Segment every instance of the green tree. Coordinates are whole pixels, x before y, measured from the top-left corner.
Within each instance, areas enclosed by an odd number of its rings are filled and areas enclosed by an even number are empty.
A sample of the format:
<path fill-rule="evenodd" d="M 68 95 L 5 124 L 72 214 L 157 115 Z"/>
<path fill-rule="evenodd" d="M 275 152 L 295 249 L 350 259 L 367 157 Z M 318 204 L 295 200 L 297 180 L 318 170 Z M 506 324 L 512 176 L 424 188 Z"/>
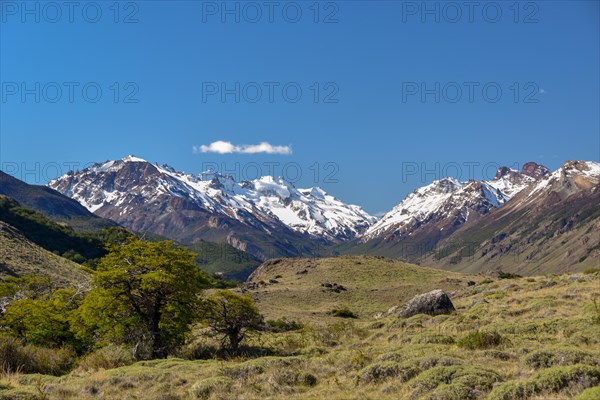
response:
<path fill-rule="evenodd" d="M 30 343 L 43 346 L 56 347 L 68 344 L 78 347 L 75 338 L 70 329 L 69 319 L 71 315 L 81 302 L 81 295 L 73 289 L 60 289 L 50 294 L 35 298 L 25 298 L 10 302 L 0 320 L 3 331 L 20 339 L 24 343 Z"/>
<path fill-rule="evenodd" d="M 154 358 L 165 358 L 174 347 L 181 344 L 192 323 L 197 320 L 200 302 L 199 296 L 202 289 L 208 286 L 209 279 L 194 263 L 196 255 L 180 247 L 175 247 L 172 242 L 159 242 L 153 243 L 132 239 L 128 244 L 112 246 L 108 255 L 101 260 L 92 280 L 92 289 L 85 298 L 72 323 L 81 338 L 94 343 L 118 342 L 134 345 L 142 355 Z M 145 354 L 138 349 L 147 349 L 149 354 Z"/>
<path fill-rule="evenodd" d="M 228 347 L 232 352 L 237 352 L 241 341 L 246 337 L 249 332 L 260 330 L 263 324 L 263 318 L 250 296 L 241 295 L 225 290 L 220 290 L 215 295 L 211 296 L 205 300 L 202 308 L 203 312 L 203 319 L 207 322 L 209 327 L 220 337 L 221 335 L 223 348 L 228 341 Z"/>

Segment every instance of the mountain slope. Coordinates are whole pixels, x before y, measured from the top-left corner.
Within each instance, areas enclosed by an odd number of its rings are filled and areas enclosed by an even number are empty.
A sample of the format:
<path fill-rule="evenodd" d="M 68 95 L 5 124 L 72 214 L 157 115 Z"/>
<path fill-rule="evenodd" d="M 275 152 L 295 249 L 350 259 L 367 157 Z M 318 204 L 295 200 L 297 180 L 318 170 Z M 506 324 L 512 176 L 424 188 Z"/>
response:
<path fill-rule="evenodd" d="M 0 280 L 7 277 L 19 277 L 27 275 L 41 275 L 50 277 L 53 284 L 57 287 L 69 286 L 74 284 L 86 282 L 89 278 L 89 274 L 85 272 L 81 266 L 64 258 L 50 252 L 30 241 L 16 228 L 0 220 Z"/>
<path fill-rule="evenodd" d="M 279 255 L 295 256 L 312 253 L 316 243 L 327 244 L 349 239 L 364 231 L 374 219 L 358 207 L 346 205 L 318 188 L 298 189 L 284 180 L 265 177 L 251 181 L 235 182 L 232 177 L 210 172 L 203 174 L 199 177 L 178 172 L 166 165 L 159 166 L 129 155 L 123 159 L 98 164 L 77 174 L 69 174 L 50 182 L 49 186 L 78 201 L 96 214 L 113 220 L 136 231 L 143 232 L 148 231 L 181 241 L 194 243 L 203 240 L 227 243 L 262 260 Z"/>
<path fill-rule="evenodd" d="M 10 225 L 18 230 L 24 237 L 43 248 L 49 251 L 79 263 L 85 263 L 89 266 L 94 265 L 98 259 L 104 256 L 106 252 L 103 236 L 119 234 L 124 228 L 111 228 L 94 232 L 77 232 L 62 225 L 54 222 L 37 212 L 26 207 L 22 207 L 18 202 L 8 196 L 0 195 L 0 221 Z"/>
<path fill-rule="evenodd" d="M 0 194 L 8 196 L 14 199 L 22 205 L 40 213 L 56 222 L 60 222 L 68 225 L 74 229 L 81 231 L 93 231 L 107 227 L 116 226 L 114 222 L 96 216 L 76 201 L 67 197 L 48 187 L 36 185 L 31 185 L 17 179 L 12 176 L 0 171 Z"/>
<path fill-rule="evenodd" d="M 600 162 L 567 161 L 561 168 L 522 191 L 504 206 L 495 210 L 476 223 L 467 224 L 456 231 L 454 235 L 440 242 L 437 251 L 426 256 L 422 261 L 429 265 L 470 272 L 492 268 L 525 274 L 557 272 L 567 272 L 571 270 L 582 270 L 600 265 Z"/>
<path fill-rule="evenodd" d="M 485 215 L 508 202 L 515 195 L 550 172 L 547 168 L 534 163 L 527 163 L 520 172 L 501 166 L 493 180 L 460 182 L 453 178 L 444 178 L 416 190 L 369 228 L 359 239 L 363 244 L 349 252 L 366 252 L 402 258 L 415 261 L 424 253 L 435 247 L 439 241 L 451 235 L 454 231 L 467 222 L 475 224 Z"/>

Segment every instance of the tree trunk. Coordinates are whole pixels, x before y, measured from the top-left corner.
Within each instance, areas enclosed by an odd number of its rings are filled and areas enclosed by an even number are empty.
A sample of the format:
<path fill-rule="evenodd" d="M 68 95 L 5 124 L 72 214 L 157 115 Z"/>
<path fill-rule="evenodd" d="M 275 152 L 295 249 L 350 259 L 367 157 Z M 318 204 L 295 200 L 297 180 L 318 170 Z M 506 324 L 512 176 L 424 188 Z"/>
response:
<path fill-rule="evenodd" d="M 232 352 L 237 353 L 239 348 L 239 344 L 240 342 L 238 333 L 237 332 L 235 333 L 230 333 L 229 335 L 229 339 L 230 345 Z"/>
<path fill-rule="evenodd" d="M 167 353 L 166 348 L 163 342 L 163 338 L 161 329 L 159 327 L 161 316 L 161 305 L 159 299 L 155 303 L 151 316 L 150 324 L 149 328 L 152 342 L 152 358 L 166 358 L 168 354 Z"/>

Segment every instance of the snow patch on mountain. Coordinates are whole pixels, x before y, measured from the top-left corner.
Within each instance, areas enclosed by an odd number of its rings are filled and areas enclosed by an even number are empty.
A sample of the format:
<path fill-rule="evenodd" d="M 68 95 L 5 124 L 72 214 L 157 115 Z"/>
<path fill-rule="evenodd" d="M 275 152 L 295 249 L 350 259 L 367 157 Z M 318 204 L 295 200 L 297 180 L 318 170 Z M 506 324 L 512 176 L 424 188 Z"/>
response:
<path fill-rule="evenodd" d="M 76 174 L 68 174 L 50 182 L 49 186 L 78 201 L 93 213 L 106 206 L 121 207 L 121 214 L 127 209 L 141 203 L 159 202 L 162 196 L 177 197 L 190 200 L 199 206 L 213 213 L 225 215 L 251 225 L 255 225 L 255 218 L 269 225 L 282 224 L 295 231 L 335 242 L 352 239 L 366 230 L 376 219 L 358 206 L 345 204 L 318 187 L 299 189 L 282 178 L 266 176 L 250 181 L 237 182 L 230 176 L 207 170 L 198 176 L 179 172 L 167 165 L 151 164 L 139 157 L 127 156 L 120 160 L 108 161 L 94 166 Z M 120 189 L 114 183 L 121 174 L 127 186 Z M 144 163 L 130 168 L 130 163 Z"/>

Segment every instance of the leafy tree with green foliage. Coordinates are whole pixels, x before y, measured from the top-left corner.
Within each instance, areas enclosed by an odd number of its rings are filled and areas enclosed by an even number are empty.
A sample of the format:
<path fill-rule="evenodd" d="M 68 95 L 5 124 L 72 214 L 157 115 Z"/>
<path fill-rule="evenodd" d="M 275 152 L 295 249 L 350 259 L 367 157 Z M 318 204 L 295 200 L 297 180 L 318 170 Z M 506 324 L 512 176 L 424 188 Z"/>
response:
<path fill-rule="evenodd" d="M 24 343 L 54 347 L 59 347 L 67 344 L 73 347 L 79 347 L 74 335 L 70 329 L 69 318 L 81 303 L 82 295 L 74 289 L 59 289 L 50 294 L 35 298 L 24 298 L 11 302 L 7 307 L 0 321 L 2 331 L 18 338 Z"/>
<path fill-rule="evenodd" d="M 110 342 L 132 344 L 140 357 L 165 358 L 173 348 L 183 343 L 185 335 L 198 317 L 201 290 L 209 285 L 209 279 L 194 263 L 196 255 L 181 247 L 175 247 L 172 242 L 145 242 L 134 238 L 125 245 L 112 245 L 108 254 L 100 262 L 92 280 L 92 289 L 86 296 L 73 321 L 74 328 L 83 340 L 101 345 Z"/>
<path fill-rule="evenodd" d="M 221 335 L 223 348 L 228 341 L 228 347 L 232 352 L 236 353 L 239 349 L 240 342 L 246 337 L 249 332 L 262 330 L 263 322 L 263 318 L 250 296 L 240 295 L 230 291 L 224 290 L 220 290 L 215 295 L 211 296 L 205 300 L 202 308 L 203 312 L 203 319 L 207 322 L 209 327 L 220 337 Z"/>
<path fill-rule="evenodd" d="M 26 275 L 21 277 L 10 277 L 0 282 L 0 301 L 6 298 L 15 296 L 21 298 L 37 298 L 51 293 L 53 287 L 51 278 L 47 276 L 33 275 Z"/>

